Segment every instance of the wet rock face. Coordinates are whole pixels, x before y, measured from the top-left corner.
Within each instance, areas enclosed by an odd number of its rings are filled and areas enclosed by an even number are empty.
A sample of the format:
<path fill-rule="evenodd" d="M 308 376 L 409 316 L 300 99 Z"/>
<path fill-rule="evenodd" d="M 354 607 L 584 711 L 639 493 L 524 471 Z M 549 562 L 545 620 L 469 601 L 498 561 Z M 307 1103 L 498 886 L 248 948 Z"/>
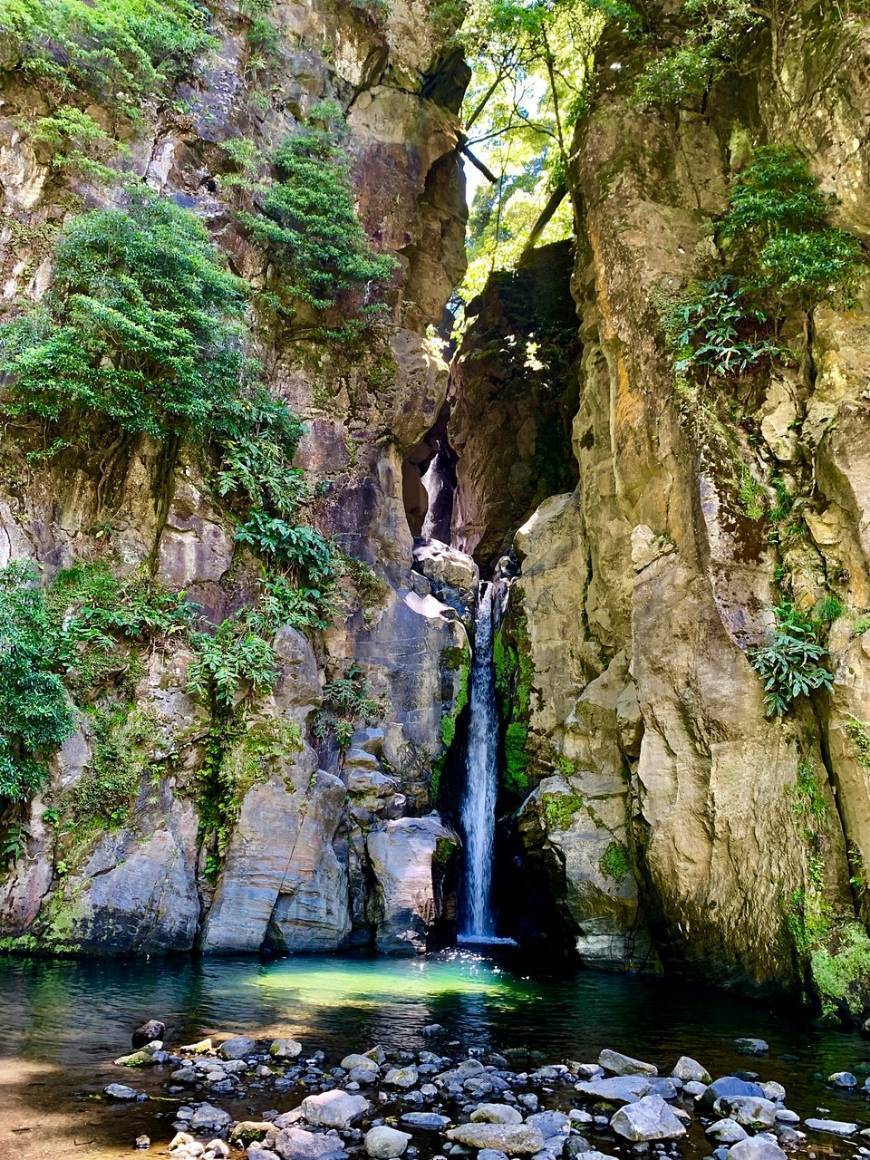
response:
<path fill-rule="evenodd" d="M 307 425 L 295 459 L 318 495 L 313 518 L 344 552 L 375 567 L 365 598 L 349 586 L 333 626 L 309 640 L 288 626 L 275 639 L 278 673 L 274 690 L 246 705 L 246 728 L 255 735 L 289 739 L 251 765 L 243 737 L 232 740 L 246 783 L 230 804 L 219 856 L 203 843 L 202 798 L 209 753 L 207 708 L 186 693 L 190 652 L 170 646 L 147 657 L 132 699 L 159 733 L 159 773 L 143 773 L 123 823 L 95 824 L 61 840 L 42 815 L 94 768 L 94 744 L 86 725 L 61 748 L 44 794 L 30 804 L 27 852 L 0 882 L 0 936 L 28 936 L 46 947 L 95 953 L 184 951 L 311 951 L 370 944 L 404 913 L 416 951 L 449 902 L 440 864 L 389 856 L 390 885 L 377 891 L 366 869 L 368 832 L 429 808 L 431 766 L 442 754 L 441 718 L 452 714 L 461 679 L 453 658 L 468 647 L 461 617 L 423 575 L 412 571 L 413 538 L 403 497 L 402 464 L 435 424 L 448 392 L 448 367 L 426 336 L 464 270 L 465 201 L 456 112 L 468 71 L 444 47 L 453 30 L 430 0 L 398 0 L 382 18 L 352 4 L 278 3 L 269 12 L 278 34 L 268 96 L 258 91 L 247 70 L 244 24 L 234 6 L 214 6 L 214 50 L 178 88 L 189 112 L 181 116 L 145 103 L 142 122 L 129 140 L 132 175 L 197 213 L 236 271 L 261 290 L 270 278 L 263 255 L 231 220 L 217 177 L 228 168 L 222 145 L 246 137 L 264 156 L 296 129 L 318 100 L 337 100 L 348 112 L 348 151 L 360 220 L 376 247 L 396 257 L 385 324 L 365 359 L 349 359 L 338 345 L 304 342 L 265 321 L 256 339 L 265 382 Z M 80 559 L 108 558 L 123 573 L 143 567 L 169 588 L 183 590 L 215 624 L 251 600 L 259 585 L 260 566 L 235 539 L 236 520 L 215 495 L 203 463 L 187 452 L 133 439 L 111 462 L 69 451 L 34 471 L 13 439 L 4 441 L 0 489 L 0 562 L 29 557 L 50 577 Z M 16 295 L 42 296 L 51 281 L 42 234 L 71 214 L 69 192 L 12 123 L 43 99 L 19 77 L 4 72 L 0 172 L 2 318 L 14 312 Z M 322 705 L 322 687 L 357 662 L 384 711 L 376 727 L 361 724 L 351 742 L 352 763 L 333 745 L 314 746 L 313 715 Z M 79 191 L 88 206 L 113 204 L 120 190 L 90 184 Z M 419 886 L 429 870 L 429 889 L 415 902 L 399 877 L 405 869 Z M 464 591 L 461 562 L 452 557 L 447 596 Z"/>

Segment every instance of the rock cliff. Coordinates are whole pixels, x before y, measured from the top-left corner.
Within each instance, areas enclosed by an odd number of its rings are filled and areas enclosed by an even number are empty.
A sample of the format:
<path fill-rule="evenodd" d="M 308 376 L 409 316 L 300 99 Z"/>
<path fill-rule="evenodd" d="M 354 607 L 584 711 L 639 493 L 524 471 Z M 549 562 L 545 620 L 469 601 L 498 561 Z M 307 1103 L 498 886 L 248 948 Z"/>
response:
<path fill-rule="evenodd" d="M 86 73 L 62 94 L 30 67 L 41 50 L 38 35 L 3 38 L 0 171 L 3 311 L 13 319 L 51 288 L 57 230 L 85 212 L 126 206 L 131 179 L 197 216 L 220 255 L 255 291 L 244 340 L 260 362 L 263 382 L 304 424 L 295 460 L 309 486 L 308 517 L 348 560 L 334 596 L 338 609 L 323 629 L 280 628 L 274 640 L 274 678 L 266 691 L 241 681 L 219 737 L 210 700 L 189 691 L 194 653 L 183 632 L 139 648 L 125 689 L 110 675 L 74 701 L 74 730 L 51 761 L 49 777 L 29 803 L 7 803 L 3 824 L 15 840 L 0 886 L 0 922 L 6 946 L 92 953 L 186 951 L 313 951 L 374 942 L 393 950 L 421 950 L 428 930 L 452 906 L 450 862 L 457 840 L 431 813 L 427 779 L 444 748 L 441 730 L 462 691 L 459 668 L 443 660 L 468 650 L 466 630 L 455 610 L 432 595 L 433 582 L 412 571 L 412 537 L 402 497 L 403 462 L 433 424 L 447 394 L 448 367 L 426 336 L 463 271 L 465 209 L 457 114 L 468 72 L 445 48 L 454 26 L 424 0 L 393 5 L 283 0 L 271 6 L 210 5 L 201 49 L 169 78 L 160 64 L 136 109 L 120 105 Z M 11 425 L 4 435 L 0 562 L 31 560 L 48 589 L 72 568 L 98 563 L 118 578 L 143 576 L 201 608 L 207 633 L 256 599 L 259 563 L 236 535 L 237 521 L 202 457 L 180 442 L 95 433 L 88 447 L 34 457 L 33 427 Z M 276 283 L 269 252 L 242 226 L 235 199 L 251 164 L 306 128 L 324 100 L 337 107 L 358 220 L 380 253 L 393 258 L 384 314 L 360 347 L 306 337 L 260 295 Z M 350 673 L 368 708 L 344 718 L 347 735 L 336 745 L 334 700 Z M 65 99 L 66 120 L 47 146 L 37 132 Z M 128 780 L 116 786 L 119 762 Z"/>
<path fill-rule="evenodd" d="M 505 802 L 517 812 L 509 822 L 529 874 L 539 868 L 578 953 L 588 962 L 649 963 L 649 936 L 665 965 L 721 982 L 799 987 L 809 964 L 828 966 L 863 913 L 868 791 L 867 449 L 869 441 L 866 298 L 785 311 L 781 326 L 792 356 L 763 373 L 710 380 L 696 392 L 674 359 L 667 306 L 728 260 L 719 227 L 755 147 L 798 149 L 829 202 L 832 223 L 867 241 L 867 34 L 863 19 L 797 3 L 757 28 L 740 68 L 678 108 L 637 100 L 638 77 L 650 61 L 650 44 L 609 29 L 600 43 L 593 95 L 576 128 L 569 178 L 578 232 L 570 284 L 579 317 L 579 401 L 574 411 L 572 450 L 580 482 L 544 500 L 514 535 L 515 578 L 500 658 L 504 688 Z M 511 366 L 503 351 L 467 370 L 470 352 L 486 348 L 490 308 L 486 297 L 458 358 L 459 402 L 454 412 L 461 518 L 475 529 L 466 541 L 486 567 L 504 547 L 504 524 L 493 498 L 524 520 L 531 490 L 519 498 L 512 481 L 532 472 L 535 452 L 517 441 L 517 408 L 536 396 L 535 374 L 522 366 L 513 393 L 522 401 L 506 412 L 502 400 Z M 834 682 L 770 716 L 754 651 L 771 640 L 775 608 L 784 603 L 814 624 Z M 805 927 L 815 899 L 825 898 L 824 935 L 815 943 Z M 506 428 L 512 451 L 506 466 L 493 451 Z M 843 979 L 836 1000 L 850 1001 Z"/>

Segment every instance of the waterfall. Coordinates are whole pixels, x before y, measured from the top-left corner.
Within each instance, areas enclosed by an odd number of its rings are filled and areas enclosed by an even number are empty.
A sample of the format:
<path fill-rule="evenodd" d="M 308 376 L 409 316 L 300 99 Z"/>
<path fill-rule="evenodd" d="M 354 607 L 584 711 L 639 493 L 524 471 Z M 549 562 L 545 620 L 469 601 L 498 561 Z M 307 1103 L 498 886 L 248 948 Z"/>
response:
<path fill-rule="evenodd" d="M 492 877 L 496 803 L 498 788 L 498 723 L 496 711 L 493 663 L 493 642 L 494 622 L 499 610 L 495 584 L 485 583 L 480 586 L 476 623 L 474 652 L 470 677 L 469 730 L 467 747 L 465 788 L 461 808 L 461 825 L 464 839 L 465 863 L 464 931 L 460 941 L 492 941 L 495 936 L 495 924 L 492 909 Z"/>

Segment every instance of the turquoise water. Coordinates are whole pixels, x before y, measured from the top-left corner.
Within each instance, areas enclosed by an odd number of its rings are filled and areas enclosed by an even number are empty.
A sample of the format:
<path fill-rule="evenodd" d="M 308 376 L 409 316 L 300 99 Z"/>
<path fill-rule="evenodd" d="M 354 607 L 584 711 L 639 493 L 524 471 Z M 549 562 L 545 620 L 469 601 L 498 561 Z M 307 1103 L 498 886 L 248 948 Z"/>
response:
<path fill-rule="evenodd" d="M 716 1075 L 746 1066 L 786 1085 L 790 1105 L 805 1117 L 821 1106 L 842 1117 L 870 1123 L 865 1097 L 837 1095 L 822 1082 L 832 1071 L 858 1068 L 870 1052 L 859 1035 L 818 1029 L 797 1012 L 654 980 L 585 972 L 563 977 L 533 977 L 468 954 L 454 953 L 424 959 L 300 958 L 265 963 L 250 959 L 154 961 L 55 961 L 0 958 L 0 1156 L 26 1160 L 72 1156 L 111 1157 L 127 1154 L 136 1128 L 147 1130 L 156 1142 L 171 1137 L 171 1106 L 150 1102 L 131 1111 L 94 1103 L 93 1095 L 109 1082 L 123 1078 L 110 1060 L 129 1049 L 130 1032 L 143 1018 L 158 1017 L 166 1021 L 168 1045 L 188 1042 L 210 1033 L 247 1032 L 260 1036 L 289 1035 L 300 1039 L 307 1053 L 322 1048 L 334 1064 L 349 1050 L 364 1050 L 376 1044 L 416 1050 L 424 1045 L 423 1027 L 438 1022 L 446 1029 L 436 1048 L 447 1051 L 447 1044 L 521 1052 L 516 1066 L 535 1060 L 594 1059 L 604 1045 L 635 1054 L 669 1070 L 680 1053 L 697 1057 Z M 743 1035 L 764 1037 L 772 1045 L 768 1060 L 751 1060 L 736 1054 L 732 1040 Z M 835 1145 L 821 1139 L 818 1153 Z"/>

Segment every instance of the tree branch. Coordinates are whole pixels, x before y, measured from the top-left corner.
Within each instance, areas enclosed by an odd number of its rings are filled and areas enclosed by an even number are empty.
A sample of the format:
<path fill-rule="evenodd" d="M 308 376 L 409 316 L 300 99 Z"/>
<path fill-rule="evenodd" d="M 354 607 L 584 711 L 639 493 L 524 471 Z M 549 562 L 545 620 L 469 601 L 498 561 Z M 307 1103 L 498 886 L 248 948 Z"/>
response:
<path fill-rule="evenodd" d="M 528 255 L 535 247 L 540 236 L 568 193 L 567 185 L 563 181 L 554 188 L 531 230 L 521 254 L 520 261 Z"/>

